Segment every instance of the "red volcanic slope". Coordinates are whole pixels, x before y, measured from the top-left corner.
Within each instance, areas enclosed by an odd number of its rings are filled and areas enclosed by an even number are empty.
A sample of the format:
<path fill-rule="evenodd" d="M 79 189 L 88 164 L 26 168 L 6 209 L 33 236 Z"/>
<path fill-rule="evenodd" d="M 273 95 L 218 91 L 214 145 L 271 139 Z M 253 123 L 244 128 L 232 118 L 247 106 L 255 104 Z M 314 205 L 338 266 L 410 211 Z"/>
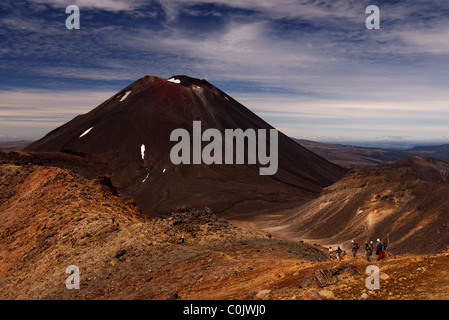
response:
<path fill-rule="evenodd" d="M 258 167 L 246 165 L 173 165 L 170 160 L 170 150 L 177 143 L 169 141 L 173 129 L 184 128 L 191 133 L 193 120 L 200 120 L 203 131 L 209 128 L 216 128 L 223 133 L 225 129 L 273 129 L 270 125 L 222 91 L 205 81 L 184 76 L 173 76 L 177 83 L 153 76 L 145 76 L 122 90 L 88 113 L 77 117 L 28 146 L 26 152 L 65 152 L 86 155 L 106 164 L 106 172 L 99 172 L 94 174 L 108 174 L 123 196 L 134 198 L 144 211 L 151 215 L 168 213 L 179 205 L 208 206 L 215 212 L 228 216 L 276 209 L 315 196 L 320 190 L 341 178 L 346 171 L 304 148 L 283 134 L 279 132 L 279 169 L 275 176 L 260 176 Z M 145 146 L 144 159 L 141 153 L 141 145 Z"/>

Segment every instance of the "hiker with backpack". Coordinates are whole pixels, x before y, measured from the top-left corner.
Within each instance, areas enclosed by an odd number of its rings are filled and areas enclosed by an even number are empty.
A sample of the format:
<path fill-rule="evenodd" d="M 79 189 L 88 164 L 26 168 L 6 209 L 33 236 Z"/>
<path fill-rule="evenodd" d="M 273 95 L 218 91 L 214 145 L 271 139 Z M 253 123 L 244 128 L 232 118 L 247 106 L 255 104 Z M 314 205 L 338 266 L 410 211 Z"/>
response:
<path fill-rule="evenodd" d="M 376 253 L 378 256 L 377 262 L 378 261 L 382 260 L 387 256 L 385 250 L 386 252 L 386 246 L 379 240 L 381 239 L 377 239 Z"/>
<path fill-rule="evenodd" d="M 333 251 L 332 247 L 329 247 L 329 259 L 332 260 L 333 256 Z"/>
<path fill-rule="evenodd" d="M 340 260 L 340 255 L 342 252 L 341 247 L 340 249 L 339 245 L 336 251 L 336 254 L 337 260 Z"/>
<path fill-rule="evenodd" d="M 367 259 L 367 261 L 370 261 L 370 257 L 372 256 L 373 248 L 373 242 L 371 241 L 369 242 L 367 242 L 365 246 L 365 251 Z"/>
<path fill-rule="evenodd" d="M 357 256 L 357 252 L 359 248 L 359 244 L 353 240 L 352 241 L 352 247 L 353 257 L 356 257 Z"/>

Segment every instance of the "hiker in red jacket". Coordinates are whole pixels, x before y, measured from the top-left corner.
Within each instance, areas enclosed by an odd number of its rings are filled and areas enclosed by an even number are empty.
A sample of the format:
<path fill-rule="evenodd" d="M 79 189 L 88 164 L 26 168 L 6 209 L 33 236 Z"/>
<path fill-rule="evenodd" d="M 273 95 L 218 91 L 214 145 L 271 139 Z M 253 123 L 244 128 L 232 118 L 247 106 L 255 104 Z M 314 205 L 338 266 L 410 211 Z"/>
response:
<path fill-rule="evenodd" d="M 386 256 L 387 256 L 385 250 L 386 252 L 386 247 L 382 242 L 381 244 L 380 239 L 377 239 L 376 255 L 377 254 L 378 254 L 378 258 L 377 261 L 383 260 Z"/>

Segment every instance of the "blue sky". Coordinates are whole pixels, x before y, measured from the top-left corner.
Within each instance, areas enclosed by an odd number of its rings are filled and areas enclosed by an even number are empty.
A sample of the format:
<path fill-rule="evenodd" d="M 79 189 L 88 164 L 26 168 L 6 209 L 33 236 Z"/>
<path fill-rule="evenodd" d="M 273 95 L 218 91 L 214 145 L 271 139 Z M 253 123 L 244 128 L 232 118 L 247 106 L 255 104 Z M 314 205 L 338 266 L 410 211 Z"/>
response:
<path fill-rule="evenodd" d="M 432 140 L 449 141 L 449 2 L 445 0 L 428 1 L 312 0 L 221 0 L 217 1 L 157 0 L 153 1 L 133 0 L 1 0 L 0 8 L 0 140 L 38 138 L 77 115 L 89 111 L 121 89 L 146 74 L 167 78 L 178 73 L 206 79 L 235 98 L 281 131 L 293 137 L 321 140 Z M 80 9 L 80 30 L 68 30 L 65 26 L 67 5 L 77 5 Z M 365 8 L 376 4 L 380 9 L 381 29 L 367 30 Z"/>

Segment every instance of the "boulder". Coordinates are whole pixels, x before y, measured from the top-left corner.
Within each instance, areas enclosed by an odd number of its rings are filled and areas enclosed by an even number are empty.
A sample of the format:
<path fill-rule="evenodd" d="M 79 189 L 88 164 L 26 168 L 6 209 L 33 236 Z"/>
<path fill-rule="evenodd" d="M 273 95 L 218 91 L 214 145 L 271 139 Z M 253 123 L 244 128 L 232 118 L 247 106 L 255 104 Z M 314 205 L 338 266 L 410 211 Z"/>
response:
<path fill-rule="evenodd" d="M 125 250 L 127 249 L 122 249 L 118 251 L 117 251 L 115 255 L 116 258 L 119 258 L 125 255 L 127 251 Z"/>
<path fill-rule="evenodd" d="M 264 290 L 256 291 L 253 295 L 253 300 L 263 300 L 267 299 L 271 291 L 272 290 L 265 289 Z"/>
<path fill-rule="evenodd" d="M 335 296 L 332 291 L 324 289 L 319 291 L 318 292 L 319 297 L 324 300 L 335 300 Z"/>
<path fill-rule="evenodd" d="M 177 300 L 179 297 L 177 292 L 176 292 L 173 294 L 168 298 L 166 299 L 169 300 Z"/>
<path fill-rule="evenodd" d="M 344 264 L 334 268 L 323 269 L 319 269 L 312 273 L 305 276 L 299 287 L 304 288 L 311 285 L 312 283 L 316 283 L 321 288 L 334 284 L 338 280 L 337 276 L 342 275 L 355 275 L 359 274 L 358 270 L 354 265 L 348 264 Z"/>
<path fill-rule="evenodd" d="M 364 292 L 361 296 L 360 299 L 361 300 L 367 300 L 369 298 L 368 294 Z"/>

